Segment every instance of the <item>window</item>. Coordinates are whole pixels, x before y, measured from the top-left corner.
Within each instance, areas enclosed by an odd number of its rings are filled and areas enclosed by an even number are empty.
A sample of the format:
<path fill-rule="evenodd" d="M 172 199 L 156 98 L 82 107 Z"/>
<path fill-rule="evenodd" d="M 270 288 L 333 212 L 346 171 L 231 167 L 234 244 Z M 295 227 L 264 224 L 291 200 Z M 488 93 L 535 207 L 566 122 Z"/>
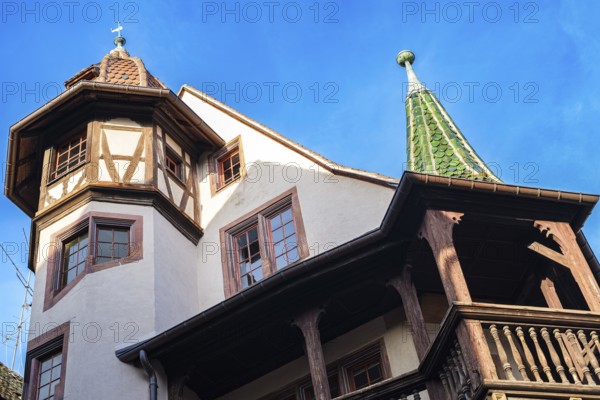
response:
<path fill-rule="evenodd" d="M 165 156 L 165 165 L 168 171 L 169 171 L 179 179 L 184 181 L 183 168 L 183 162 L 182 158 L 169 148 L 167 148 Z"/>
<path fill-rule="evenodd" d="M 129 215 L 93 212 L 88 214 L 64 230 L 53 235 L 51 241 L 54 245 L 48 260 L 48 276 L 46 284 L 46 295 L 44 299 L 44 311 L 48 309 L 65 295 L 85 274 L 140 260 L 143 256 L 143 240 L 142 217 Z"/>
<path fill-rule="evenodd" d="M 88 231 L 78 233 L 78 235 L 64 244 L 62 253 L 63 257 L 62 285 L 65 286 L 71 282 L 79 274 L 84 271 L 88 253 Z"/>
<path fill-rule="evenodd" d="M 335 398 L 369 386 L 390 377 L 391 375 L 384 345 L 383 340 L 379 340 L 352 354 L 327 366 L 328 380 L 331 398 Z M 267 396 L 266 399 L 273 400 L 316 400 L 316 399 L 310 375 L 284 389 L 276 395 Z"/>
<path fill-rule="evenodd" d="M 211 192 L 214 196 L 220 190 L 240 180 L 245 174 L 244 160 L 240 137 L 237 137 L 228 143 L 221 149 L 214 154 L 209 159 L 209 167 L 211 186 Z"/>
<path fill-rule="evenodd" d="M 56 179 L 74 170 L 83 163 L 86 161 L 86 146 L 87 138 L 85 133 L 82 133 L 58 146 L 55 151 L 54 166 L 51 176 L 51 180 Z"/>
<path fill-rule="evenodd" d="M 95 259 L 96 263 L 101 263 L 118 260 L 129 256 L 130 248 L 129 227 L 123 227 L 99 226 L 96 232 L 96 246 Z"/>
<path fill-rule="evenodd" d="M 383 380 L 384 376 L 382 365 L 381 354 L 376 354 L 364 360 L 359 361 L 347 368 L 347 374 L 349 381 L 351 390 L 357 390 L 366 387 Z"/>
<path fill-rule="evenodd" d="M 224 259 L 224 270 L 226 281 L 225 291 L 228 296 L 253 284 L 308 255 L 300 209 L 295 188 L 257 211 L 249 215 L 221 230 L 226 252 Z"/>
<path fill-rule="evenodd" d="M 238 147 L 217 160 L 219 175 L 218 179 L 219 183 L 219 187 L 225 186 L 233 182 L 241 177 L 240 160 L 240 156 Z"/>
<path fill-rule="evenodd" d="M 37 386 L 37 400 L 47 400 L 55 398 L 56 391 L 56 387 L 60 384 L 61 380 L 62 356 L 62 351 L 59 351 L 40 361 L 40 363 Z"/>
<path fill-rule="evenodd" d="M 26 357 L 24 380 L 23 399 L 32 400 L 62 400 L 64 397 L 64 388 L 70 327 L 69 322 L 67 322 L 38 336 L 28 342 L 27 347 L 28 351 Z"/>

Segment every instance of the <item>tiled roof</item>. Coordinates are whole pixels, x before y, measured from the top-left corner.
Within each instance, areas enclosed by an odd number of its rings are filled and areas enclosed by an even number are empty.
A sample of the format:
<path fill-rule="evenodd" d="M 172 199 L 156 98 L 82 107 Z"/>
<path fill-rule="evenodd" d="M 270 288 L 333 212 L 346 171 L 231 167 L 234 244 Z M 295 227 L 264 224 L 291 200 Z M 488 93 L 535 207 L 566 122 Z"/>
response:
<path fill-rule="evenodd" d="M 10 369 L 0 362 L 0 400 L 19 400 L 22 398 L 22 394 L 23 378 L 18 374 Z"/>
<path fill-rule="evenodd" d="M 419 81 L 413 71 L 411 64 L 414 60 L 413 52 L 403 51 L 398 56 L 398 63 L 407 69 L 409 83 L 406 104 L 407 128 L 407 156 L 408 170 L 416 172 L 458 178 L 495 182 L 501 182 L 477 154 L 434 94 Z"/>
<path fill-rule="evenodd" d="M 65 86 L 68 88 L 72 86 L 80 80 L 88 80 L 125 85 L 150 87 L 161 88 L 167 88 L 163 83 L 147 71 L 143 62 L 139 57 L 131 57 L 124 48 L 120 47 L 113 50 L 103 58 L 99 64 L 93 65 L 81 71 L 73 77 L 65 82 Z"/>

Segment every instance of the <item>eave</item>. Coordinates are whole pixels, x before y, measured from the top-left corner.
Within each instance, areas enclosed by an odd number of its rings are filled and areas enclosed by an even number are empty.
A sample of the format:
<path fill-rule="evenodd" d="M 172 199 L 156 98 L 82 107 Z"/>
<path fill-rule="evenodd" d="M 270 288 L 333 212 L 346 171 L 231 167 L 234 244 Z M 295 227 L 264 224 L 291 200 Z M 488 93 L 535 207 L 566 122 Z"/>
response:
<path fill-rule="evenodd" d="M 552 219 L 569 222 L 577 233 L 598 200 L 598 196 L 501 184 L 454 179 L 406 172 L 403 176 L 382 222 L 379 227 L 333 249 L 288 267 L 241 292 L 152 338 L 116 351 L 116 355 L 122 362 L 136 362 L 140 350 L 144 349 L 152 357 L 161 361 L 166 368 L 178 357 L 200 354 L 206 355 L 218 352 L 220 341 L 225 341 L 232 326 L 241 331 L 277 320 L 281 322 L 298 312 L 298 307 L 323 304 L 334 293 L 369 282 L 384 281 L 393 275 L 404 257 L 406 246 L 415 236 L 419 228 L 424 211 L 428 208 L 451 210 L 520 220 L 524 223 L 538 219 Z M 274 353 L 271 368 L 288 362 L 301 355 L 301 348 L 291 347 L 287 355 Z M 589 259 L 596 273 L 600 269 L 587 245 Z M 323 340 L 331 339 L 336 332 L 323 332 Z M 231 382 L 231 385 L 242 385 L 245 381 Z M 360 319 L 352 322 L 358 326 Z M 303 295 L 305 302 L 298 301 Z M 390 255 L 395 257 L 392 263 Z"/>

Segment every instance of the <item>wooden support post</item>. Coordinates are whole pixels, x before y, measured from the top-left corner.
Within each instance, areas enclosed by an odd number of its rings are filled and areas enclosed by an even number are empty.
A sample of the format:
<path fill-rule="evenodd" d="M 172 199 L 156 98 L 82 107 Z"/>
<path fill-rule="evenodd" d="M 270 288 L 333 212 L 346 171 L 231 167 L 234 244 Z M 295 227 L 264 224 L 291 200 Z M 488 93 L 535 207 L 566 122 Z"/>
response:
<path fill-rule="evenodd" d="M 469 291 L 458 258 L 454 245 L 452 232 L 454 225 L 458 223 L 463 214 L 445 211 L 435 210 L 427 210 L 422 225 L 420 234 L 422 238 L 427 240 L 432 249 L 449 304 L 455 301 L 464 302 L 471 302 Z"/>
<path fill-rule="evenodd" d="M 405 264 L 400 275 L 393 278 L 387 284 L 394 288 L 401 297 L 404 309 L 407 319 L 412 331 L 412 336 L 416 351 L 420 361 L 423 359 L 430 344 L 421 307 L 418 298 L 416 289 L 412 281 L 410 269 L 413 267 Z"/>
<path fill-rule="evenodd" d="M 330 400 L 331 397 L 326 368 L 318 326 L 323 310 L 319 308 L 315 308 L 304 313 L 294 319 L 293 324 L 301 330 L 305 340 L 305 351 L 308 359 L 311 378 L 316 398 L 316 400 Z"/>
<path fill-rule="evenodd" d="M 471 320 L 461 320 L 456 331 L 458 341 L 464 354 L 465 360 L 469 371 L 468 372 L 475 388 L 481 384 L 483 379 L 492 380 L 497 380 L 498 376 L 496 370 L 482 326 L 479 321 Z M 474 376 L 474 374 L 479 374 L 479 376 Z"/>
<path fill-rule="evenodd" d="M 569 224 L 565 222 L 543 221 L 535 221 L 533 225 L 548 236 L 552 235 L 552 239 L 560 246 L 562 253 L 561 254 L 538 243 L 535 243 L 529 248 L 569 268 L 583 295 L 590 310 L 594 312 L 600 312 L 600 288 L 593 275 L 582 252 L 577 243 L 575 234 Z"/>

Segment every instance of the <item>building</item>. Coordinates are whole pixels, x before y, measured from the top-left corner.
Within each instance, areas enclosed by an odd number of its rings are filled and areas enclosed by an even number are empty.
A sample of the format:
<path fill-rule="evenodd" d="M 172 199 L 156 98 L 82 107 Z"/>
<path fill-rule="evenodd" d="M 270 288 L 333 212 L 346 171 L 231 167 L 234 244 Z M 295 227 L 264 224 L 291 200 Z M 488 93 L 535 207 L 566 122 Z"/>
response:
<path fill-rule="evenodd" d="M 400 180 L 337 165 L 187 85 L 176 95 L 124 49 L 125 39 L 118 36 L 113 51 L 66 82 L 67 91 L 11 127 L 6 195 L 32 218 L 30 268 L 37 274 L 31 321 L 38 334 L 28 342 L 23 399 L 228 399 L 232 400 L 367 399 L 600 398 L 599 288 L 597 278 L 600 268 L 580 229 L 597 201 L 596 196 L 503 184 L 477 155 L 433 93 L 420 84 L 411 66 L 415 55 L 404 50 L 397 60 L 408 71 L 409 89 L 406 101 L 409 169 Z"/>

